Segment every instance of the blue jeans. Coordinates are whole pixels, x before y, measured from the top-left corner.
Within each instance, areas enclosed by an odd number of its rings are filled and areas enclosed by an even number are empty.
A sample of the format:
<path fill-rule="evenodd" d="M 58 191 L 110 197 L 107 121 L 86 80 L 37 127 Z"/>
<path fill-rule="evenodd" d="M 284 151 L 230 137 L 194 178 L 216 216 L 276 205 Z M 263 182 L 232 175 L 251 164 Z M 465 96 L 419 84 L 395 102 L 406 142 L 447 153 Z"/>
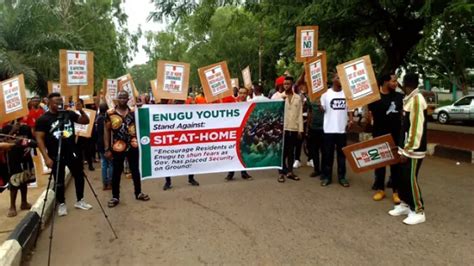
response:
<path fill-rule="evenodd" d="M 112 180 L 113 166 L 112 161 L 107 159 L 104 154 L 105 153 L 99 153 L 100 155 L 101 163 L 102 181 L 104 185 L 110 185 Z"/>

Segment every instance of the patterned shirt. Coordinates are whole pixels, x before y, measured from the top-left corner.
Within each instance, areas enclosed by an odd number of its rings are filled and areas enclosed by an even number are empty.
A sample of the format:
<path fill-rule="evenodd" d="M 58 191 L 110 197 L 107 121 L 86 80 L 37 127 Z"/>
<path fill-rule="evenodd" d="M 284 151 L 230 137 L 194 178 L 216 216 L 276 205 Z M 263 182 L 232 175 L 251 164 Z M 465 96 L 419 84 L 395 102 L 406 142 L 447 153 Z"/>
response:
<path fill-rule="evenodd" d="M 137 139 L 135 121 L 134 110 L 128 108 L 128 112 L 127 115 L 123 116 L 117 112 L 116 108 L 112 108 L 107 111 L 106 121 L 111 123 L 112 135 L 112 150 L 115 152 L 124 152 L 132 148 L 138 148 L 138 144 Z"/>

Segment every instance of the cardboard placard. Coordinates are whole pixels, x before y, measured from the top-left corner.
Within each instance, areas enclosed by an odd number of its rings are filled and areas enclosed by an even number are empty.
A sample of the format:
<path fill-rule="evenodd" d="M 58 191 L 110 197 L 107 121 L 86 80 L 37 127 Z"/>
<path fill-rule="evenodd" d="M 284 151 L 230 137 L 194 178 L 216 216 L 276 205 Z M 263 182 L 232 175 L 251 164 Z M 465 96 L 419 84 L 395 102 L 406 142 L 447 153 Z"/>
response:
<path fill-rule="evenodd" d="M 105 101 L 107 104 L 109 108 L 113 108 L 116 104 L 116 100 L 118 89 L 118 81 L 115 79 L 104 79 L 104 85 L 103 83 L 104 91 L 104 95 Z"/>
<path fill-rule="evenodd" d="M 370 56 L 366 55 L 366 56 L 361 57 L 339 65 L 336 67 L 339 78 L 347 100 L 347 105 L 349 110 L 354 110 L 355 108 L 364 106 L 380 99 L 379 87 L 371 64 Z"/>
<path fill-rule="evenodd" d="M 242 73 L 244 85 L 245 88 L 250 89 L 252 86 L 252 82 L 250 68 L 248 65 L 246 68 L 245 68 L 241 71 Z"/>
<path fill-rule="evenodd" d="M 60 93 L 61 95 L 61 86 L 59 82 L 48 81 L 47 83 L 48 89 L 48 94 L 53 93 L 53 92 L 56 93 Z"/>
<path fill-rule="evenodd" d="M 161 96 L 160 98 L 167 99 L 185 100 L 187 99 L 189 87 L 190 64 L 188 63 L 159 60 L 157 63 L 157 94 Z"/>
<path fill-rule="evenodd" d="M 398 147 L 396 146 L 392 137 L 389 133 L 385 135 L 366 141 L 347 146 L 342 149 L 352 169 L 356 173 L 358 173 L 398 163 L 399 162 Z"/>
<path fill-rule="evenodd" d="M 124 90 L 128 92 L 129 96 L 128 106 L 133 108 L 136 104 L 136 99 L 139 95 L 132 78 L 130 74 L 125 74 L 127 75 L 122 76 L 117 79 L 118 81 L 118 91 L 120 91 Z"/>
<path fill-rule="evenodd" d="M 42 175 L 46 175 L 51 173 L 51 169 L 47 167 L 43 156 L 41 153 L 39 148 L 36 148 L 36 154 L 34 153 L 32 153 L 32 158 L 35 170 L 35 174 L 37 178 L 38 177 Z"/>
<path fill-rule="evenodd" d="M 161 100 L 161 98 L 160 98 L 157 90 L 158 82 L 157 80 L 152 80 L 151 79 L 150 84 L 152 91 L 153 98 L 155 102 L 155 103 L 159 103 Z"/>
<path fill-rule="evenodd" d="M 237 78 L 231 78 L 231 87 L 234 88 L 239 88 L 239 79 Z"/>
<path fill-rule="evenodd" d="M 78 89 L 80 95 L 93 95 L 94 91 L 94 53 L 90 51 L 80 51 L 64 50 L 62 49 L 59 51 L 60 75 L 61 95 L 66 96 L 76 96 L 78 93 Z"/>
<path fill-rule="evenodd" d="M 321 54 L 305 63 L 305 76 L 308 92 L 310 96 L 311 101 L 314 101 L 320 98 L 323 93 L 327 91 L 327 75 L 326 54 L 322 52 Z"/>
<path fill-rule="evenodd" d="M 204 67 L 198 69 L 199 76 L 203 89 L 204 94 L 207 102 L 213 102 L 220 99 L 233 95 L 233 90 L 231 86 L 230 76 L 227 65 L 226 60 L 221 62 Z"/>
<path fill-rule="evenodd" d="M 83 110 L 89 118 L 89 124 L 85 125 L 74 123 L 75 131 L 75 135 L 84 137 L 89 138 L 91 137 L 92 131 L 95 122 L 96 112 L 98 111 L 89 109 L 83 108 Z M 79 114 L 78 110 L 75 112 Z"/>
<path fill-rule="evenodd" d="M 296 62 L 303 62 L 317 55 L 318 44 L 319 28 L 318 26 L 298 26 L 296 33 Z"/>
<path fill-rule="evenodd" d="M 28 115 L 28 107 L 26 95 L 26 90 L 24 82 L 24 77 L 22 73 L 20 75 L 4 81 L 0 82 L 0 123 L 11 121 Z"/>
<path fill-rule="evenodd" d="M 83 100 L 84 104 L 84 105 L 89 104 L 94 104 L 94 100 L 93 96 L 89 95 L 80 95 L 79 98 Z"/>

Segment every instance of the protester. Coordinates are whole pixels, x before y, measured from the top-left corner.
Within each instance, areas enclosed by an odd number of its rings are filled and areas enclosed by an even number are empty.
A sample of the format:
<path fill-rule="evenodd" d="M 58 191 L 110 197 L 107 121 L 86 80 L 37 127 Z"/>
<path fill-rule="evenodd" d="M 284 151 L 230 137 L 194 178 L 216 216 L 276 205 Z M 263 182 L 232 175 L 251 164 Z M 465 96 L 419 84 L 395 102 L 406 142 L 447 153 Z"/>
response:
<path fill-rule="evenodd" d="M 285 76 L 281 76 L 277 78 L 275 82 L 275 89 L 271 90 L 269 94 L 269 98 L 273 100 L 278 99 L 283 99 L 285 95 L 285 91 L 284 86 Z"/>
<path fill-rule="evenodd" d="M 41 102 L 40 105 L 40 106 L 46 113 L 49 109 L 48 104 L 49 102 L 48 97 L 44 97 Z"/>
<path fill-rule="evenodd" d="M 146 194 L 142 193 L 141 188 L 140 172 L 138 167 L 139 163 L 139 155 L 134 110 L 130 109 L 127 104 L 129 99 L 129 94 L 125 91 L 118 92 L 118 103 L 116 107 L 107 111 L 104 136 L 104 141 L 105 157 L 110 160 L 113 160 L 112 191 L 112 198 L 107 204 L 111 208 L 119 204 L 120 200 L 120 181 L 124 166 L 124 159 L 128 159 L 134 186 L 135 199 L 143 201 L 147 201 L 151 198 Z"/>
<path fill-rule="evenodd" d="M 87 137 L 79 136 L 77 138 L 77 144 L 80 150 L 79 155 L 81 161 L 83 162 L 87 162 L 89 171 L 94 171 L 95 169 L 93 165 L 94 160 L 95 148 L 95 138 L 93 134 L 95 130 L 93 128 L 92 132 L 91 137 Z M 79 99 L 80 105 L 84 105 L 83 99 Z"/>
<path fill-rule="evenodd" d="M 308 109 L 308 139 L 307 139 L 310 152 L 309 153 L 312 157 L 313 167 L 314 171 L 310 175 L 310 177 L 317 177 L 321 175 L 321 158 L 323 138 L 324 131 L 323 130 L 324 113 L 322 109 L 320 100 L 317 100 L 311 103 L 311 108 Z"/>
<path fill-rule="evenodd" d="M 294 155 L 295 148 L 298 138 L 302 138 L 303 131 L 302 102 L 301 97 L 293 92 L 293 88 L 294 78 L 290 76 L 287 76 L 284 81 L 283 85 L 285 92 L 284 98 L 285 102 L 284 113 L 285 111 L 284 124 L 284 133 L 283 156 L 283 169 L 279 171 L 279 175 L 278 182 L 285 182 L 285 178 L 291 179 L 297 181 L 301 179 L 293 173 Z"/>
<path fill-rule="evenodd" d="M 101 173 L 103 186 L 103 190 L 108 190 L 112 189 L 112 178 L 113 168 L 112 161 L 106 158 L 105 155 L 104 133 L 105 127 L 105 123 L 107 112 L 108 107 L 106 103 L 101 103 L 99 106 L 99 113 L 96 119 L 95 124 L 95 128 L 97 136 L 97 150 L 98 150 L 101 162 Z"/>
<path fill-rule="evenodd" d="M 295 159 L 294 163 L 293 168 L 296 169 L 302 166 L 301 161 L 301 153 L 303 148 L 304 142 L 308 143 L 306 137 L 307 133 L 308 111 L 311 107 L 311 101 L 309 97 L 307 88 L 306 83 L 304 80 L 305 73 L 303 72 L 295 85 L 295 90 L 294 88 L 295 93 L 299 94 L 302 100 L 303 111 L 303 137 L 298 139 L 295 146 Z M 313 167 L 313 163 L 311 159 L 312 158 L 311 154 L 308 154 L 307 165 Z"/>
<path fill-rule="evenodd" d="M 165 179 L 165 183 L 163 187 L 163 191 L 164 189 L 165 191 L 171 189 L 172 187 L 171 177 L 166 177 Z M 194 178 L 194 174 L 190 174 L 192 175 L 188 175 L 188 183 L 193 186 L 199 186 L 200 184 Z M 172 100 L 168 103 L 181 104 L 182 104 L 185 102 L 181 100 Z"/>
<path fill-rule="evenodd" d="M 254 97 L 248 100 L 250 102 L 256 102 L 269 101 L 269 99 L 263 95 L 263 90 L 262 86 L 258 85 L 259 84 L 254 84 L 253 87 L 254 87 L 253 92 L 254 90 Z"/>
<path fill-rule="evenodd" d="M 21 193 L 21 199 L 20 210 L 28 210 L 31 208 L 31 204 L 27 200 L 28 183 L 32 182 L 35 179 L 34 174 L 34 167 L 31 155 L 32 149 L 28 144 L 33 137 L 29 126 L 16 123 L 13 127 L 14 129 L 9 133 L 23 139 L 18 139 L 16 145 L 9 150 L 7 154 L 7 166 L 10 178 L 9 184 L 10 194 L 10 207 L 6 217 L 13 217 L 17 215 L 16 202 L 18 191 Z"/>
<path fill-rule="evenodd" d="M 40 98 L 37 96 L 33 96 L 29 103 L 29 109 L 28 114 L 25 121 L 26 125 L 28 125 L 31 130 L 31 134 L 34 135 L 35 127 L 36 120 L 42 115 L 45 113 L 44 109 L 40 107 Z"/>
<path fill-rule="evenodd" d="M 423 96 L 418 89 L 418 75 L 413 73 L 408 73 L 404 76 L 403 85 L 406 95 L 403 101 L 402 129 L 401 134 L 399 151 L 401 163 L 401 176 L 398 189 L 401 202 L 388 212 L 391 216 L 409 215 L 403 221 L 405 224 L 414 225 L 425 222 L 424 205 L 420 188 L 418 182 L 418 174 L 426 153 L 427 143 L 427 104 Z"/>
<path fill-rule="evenodd" d="M 323 144 L 323 171 L 321 179 L 321 186 L 328 186 L 332 181 L 332 172 L 335 148 L 337 155 L 337 173 L 339 184 L 345 187 L 350 187 L 349 183 L 346 178 L 346 172 L 345 157 L 342 148 L 346 146 L 347 137 L 346 134 L 346 127 L 351 127 L 352 123 L 352 113 L 349 112 L 347 107 L 345 94 L 342 90 L 341 83 L 336 72 L 333 77 L 333 86 L 324 93 L 321 97 L 321 106 L 324 112 L 323 131 L 324 129 Z M 348 113 L 349 113 L 349 122 L 348 119 Z"/>
<path fill-rule="evenodd" d="M 401 122 L 401 117 L 403 105 L 403 95 L 395 91 L 398 86 L 397 77 L 395 74 L 388 74 L 381 76 L 379 84 L 382 84 L 380 91 L 381 100 L 369 104 L 369 123 L 373 118 L 373 138 L 387 134 L 391 134 L 393 140 L 397 142 L 400 138 Z M 379 201 L 385 198 L 385 179 L 386 167 L 376 168 L 374 172 L 375 176 L 376 177 L 372 188 L 377 191 L 373 196 L 373 200 Z M 399 178 L 400 178 L 400 168 L 398 164 L 390 165 L 390 176 L 393 192 L 392 199 L 394 203 L 398 204 L 400 201 L 397 191 Z"/>
<path fill-rule="evenodd" d="M 83 165 L 78 155 L 80 151 L 76 147 L 75 140 L 74 123 L 85 124 L 89 124 L 89 118 L 82 109 L 82 104 L 78 101 L 76 108 L 80 115 L 72 111 L 65 111 L 62 96 L 58 93 L 52 93 L 48 96 L 49 102 L 49 111 L 47 112 L 36 121 L 36 139 L 41 152 L 47 166 L 52 169 L 57 184 L 56 199 L 59 204 L 58 211 L 58 216 L 63 216 L 67 215 L 67 210 L 64 193 L 65 187 L 64 179 L 65 177 L 65 166 L 68 167 L 75 181 L 76 194 L 77 202 L 73 205 L 79 209 L 88 210 L 93 207 L 84 201 L 84 178 Z M 59 138 L 62 138 L 61 158 L 57 158 L 59 146 Z M 55 169 L 59 169 L 58 173 Z"/>
<path fill-rule="evenodd" d="M 238 92 L 238 95 L 236 99 L 237 102 L 245 102 L 247 101 L 248 91 L 246 88 L 240 88 Z M 245 171 L 241 171 L 241 178 L 245 180 L 253 180 L 253 177 L 248 174 L 247 171 L 243 170 Z M 229 172 L 225 178 L 226 181 L 232 181 L 234 177 L 235 173 L 235 172 L 231 171 L 233 172 Z"/>

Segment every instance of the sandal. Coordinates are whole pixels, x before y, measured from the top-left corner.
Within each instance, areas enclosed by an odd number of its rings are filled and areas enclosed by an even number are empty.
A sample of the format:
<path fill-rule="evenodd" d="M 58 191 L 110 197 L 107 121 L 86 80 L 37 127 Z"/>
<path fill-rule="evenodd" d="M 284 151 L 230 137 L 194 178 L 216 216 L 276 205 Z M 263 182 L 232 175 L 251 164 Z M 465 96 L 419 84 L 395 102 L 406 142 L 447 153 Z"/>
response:
<path fill-rule="evenodd" d="M 288 173 L 286 177 L 289 179 L 296 181 L 300 181 L 300 178 L 292 173 Z"/>
<path fill-rule="evenodd" d="M 285 182 L 285 177 L 282 173 L 282 175 L 280 175 L 279 179 L 278 177 L 278 182 L 282 183 Z"/>
<path fill-rule="evenodd" d="M 119 203 L 119 199 L 115 198 L 112 198 L 112 199 L 108 201 L 108 207 L 111 208 L 112 208 L 118 205 Z"/>
<path fill-rule="evenodd" d="M 146 201 L 150 200 L 150 198 L 147 194 L 141 193 L 140 194 L 136 196 L 136 198 L 137 200 Z"/>

